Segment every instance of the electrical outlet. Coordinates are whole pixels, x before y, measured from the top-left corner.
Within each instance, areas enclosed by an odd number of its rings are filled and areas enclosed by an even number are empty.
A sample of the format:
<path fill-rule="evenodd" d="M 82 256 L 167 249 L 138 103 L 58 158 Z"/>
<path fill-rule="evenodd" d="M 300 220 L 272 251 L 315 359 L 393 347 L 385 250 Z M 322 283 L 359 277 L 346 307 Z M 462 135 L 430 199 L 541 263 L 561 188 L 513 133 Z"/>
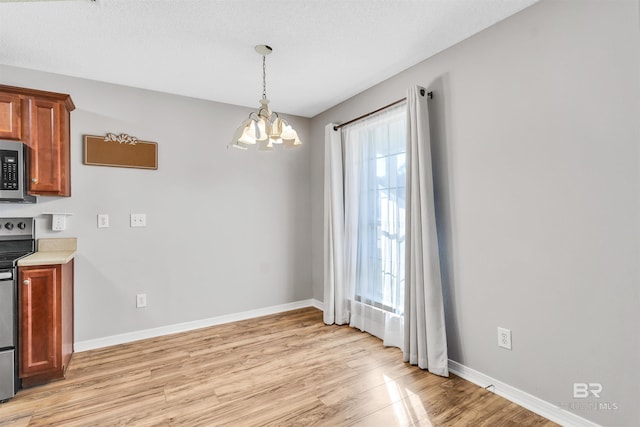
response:
<path fill-rule="evenodd" d="M 66 229 L 66 215 L 62 214 L 53 214 L 52 217 L 52 230 L 57 231 L 61 231 Z"/>
<path fill-rule="evenodd" d="M 512 350 L 511 330 L 505 328 L 499 327 L 497 328 L 498 342 L 498 346 L 509 350 Z"/>
<path fill-rule="evenodd" d="M 133 227 L 146 227 L 146 214 L 136 214 L 132 213 L 130 216 L 130 226 Z"/>
<path fill-rule="evenodd" d="M 98 228 L 108 228 L 109 226 L 109 218 L 108 214 L 98 214 Z"/>
<path fill-rule="evenodd" d="M 136 308 L 140 308 L 148 306 L 147 305 L 147 295 L 145 294 L 137 294 L 136 297 Z"/>

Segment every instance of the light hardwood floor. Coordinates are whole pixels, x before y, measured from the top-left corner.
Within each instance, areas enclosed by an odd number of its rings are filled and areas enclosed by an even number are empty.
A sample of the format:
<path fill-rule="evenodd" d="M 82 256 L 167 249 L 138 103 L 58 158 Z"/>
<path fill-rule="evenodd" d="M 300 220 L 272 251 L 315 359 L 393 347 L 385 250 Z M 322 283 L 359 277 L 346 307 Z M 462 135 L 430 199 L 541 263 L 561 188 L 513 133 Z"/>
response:
<path fill-rule="evenodd" d="M 442 378 L 403 363 L 401 352 L 394 348 L 385 348 L 377 338 L 348 327 L 323 325 L 321 312 L 313 307 L 269 316 L 75 354 L 65 380 L 21 391 L 10 401 L 0 405 L 0 426 L 109 426 L 113 425 L 150 426 L 160 425 L 209 426 L 256 426 L 261 425 L 296 426 L 551 426 L 555 424 L 459 377 Z"/>

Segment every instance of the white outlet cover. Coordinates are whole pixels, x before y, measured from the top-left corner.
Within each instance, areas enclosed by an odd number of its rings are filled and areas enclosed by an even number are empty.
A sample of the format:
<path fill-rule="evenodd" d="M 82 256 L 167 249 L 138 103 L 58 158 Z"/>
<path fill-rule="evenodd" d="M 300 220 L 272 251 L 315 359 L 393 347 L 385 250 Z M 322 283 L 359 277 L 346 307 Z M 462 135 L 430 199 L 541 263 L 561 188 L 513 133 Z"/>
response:
<path fill-rule="evenodd" d="M 511 330 L 505 328 L 499 327 L 497 328 L 498 342 L 498 346 L 509 350 L 512 350 L 511 334 Z"/>
<path fill-rule="evenodd" d="M 66 229 L 66 215 L 62 214 L 53 214 L 52 217 L 52 230 L 57 231 L 61 231 Z"/>

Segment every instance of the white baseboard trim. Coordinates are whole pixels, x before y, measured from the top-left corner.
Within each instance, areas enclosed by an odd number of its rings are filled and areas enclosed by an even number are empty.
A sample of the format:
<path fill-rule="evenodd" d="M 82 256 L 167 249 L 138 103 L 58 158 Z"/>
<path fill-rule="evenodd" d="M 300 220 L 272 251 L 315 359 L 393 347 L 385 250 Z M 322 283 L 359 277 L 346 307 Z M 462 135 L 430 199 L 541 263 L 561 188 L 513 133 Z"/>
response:
<path fill-rule="evenodd" d="M 497 394 L 519 405 L 552 421 L 564 426 L 579 427 L 600 427 L 599 425 L 541 399 L 491 377 L 452 360 L 448 361 L 449 370 L 460 377 L 484 388 L 493 384 L 493 391 Z"/>
<path fill-rule="evenodd" d="M 311 299 L 311 305 L 316 308 L 324 312 L 324 303 L 321 301 L 315 299 Z"/>
<path fill-rule="evenodd" d="M 310 299 L 300 301 L 257 309 L 193 321 L 159 327 L 100 338 L 74 342 L 74 348 L 75 352 L 81 352 L 155 337 L 198 329 L 206 327 L 254 318 L 307 307 L 314 307 L 322 310 L 322 302 L 314 299 Z"/>

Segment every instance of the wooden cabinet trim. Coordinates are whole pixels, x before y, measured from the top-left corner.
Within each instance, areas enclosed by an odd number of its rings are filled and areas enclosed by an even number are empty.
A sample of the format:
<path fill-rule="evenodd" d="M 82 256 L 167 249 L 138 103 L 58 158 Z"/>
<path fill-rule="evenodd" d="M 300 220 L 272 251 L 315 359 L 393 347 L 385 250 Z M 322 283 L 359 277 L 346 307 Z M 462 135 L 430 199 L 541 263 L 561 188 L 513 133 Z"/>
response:
<path fill-rule="evenodd" d="M 62 101 L 69 112 L 75 110 L 75 106 L 72 100 L 70 95 L 66 94 L 59 93 L 39 90 L 26 88 L 22 88 L 13 86 L 5 85 L 0 85 L 0 92 L 10 93 L 23 96 L 30 97 L 34 97 L 48 99 L 54 101 Z"/>

